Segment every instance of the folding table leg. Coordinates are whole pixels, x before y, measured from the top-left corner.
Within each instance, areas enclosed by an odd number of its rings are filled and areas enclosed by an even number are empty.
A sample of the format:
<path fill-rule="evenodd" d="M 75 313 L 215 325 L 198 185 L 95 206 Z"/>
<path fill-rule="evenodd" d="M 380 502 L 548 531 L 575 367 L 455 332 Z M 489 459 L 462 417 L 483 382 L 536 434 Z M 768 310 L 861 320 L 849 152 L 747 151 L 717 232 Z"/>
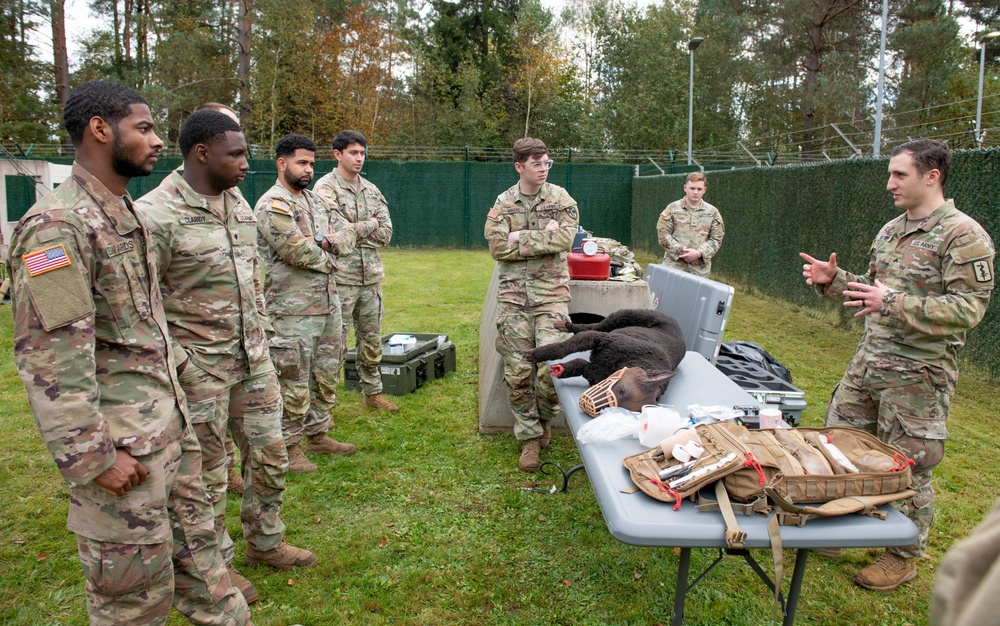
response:
<path fill-rule="evenodd" d="M 688 589 L 687 583 L 689 574 L 691 558 L 691 548 L 681 548 L 680 558 L 676 588 L 675 592 L 671 626 L 681 626 L 684 614 L 684 609 L 685 599 Z"/>
<path fill-rule="evenodd" d="M 793 626 L 797 603 L 799 596 L 806 569 L 806 563 L 809 549 L 799 548 L 796 553 L 796 560 L 788 593 L 786 608 L 786 613 L 783 622 L 783 626 Z"/>

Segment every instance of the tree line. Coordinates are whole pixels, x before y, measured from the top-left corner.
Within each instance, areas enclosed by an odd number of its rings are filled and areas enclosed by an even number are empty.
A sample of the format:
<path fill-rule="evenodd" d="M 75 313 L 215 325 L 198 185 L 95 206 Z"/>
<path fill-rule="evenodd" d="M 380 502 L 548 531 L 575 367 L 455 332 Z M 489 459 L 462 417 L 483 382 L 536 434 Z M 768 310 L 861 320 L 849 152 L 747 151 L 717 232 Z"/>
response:
<path fill-rule="evenodd" d="M 881 27 L 882 0 L 666 0 L 641 8 L 615 0 L 568 0 L 556 14 L 536 0 L 189 0 L 91 0 L 90 11 L 102 17 L 101 26 L 86 36 L 78 59 L 67 57 L 65 0 L 0 0 L 0 139 L 4 144 L 67 143 L 58 121 L 62 103 L 72 86 L 96 78 L 125 82 L 146 94 L 169 142 L 193 108 L 206 100 L 231 104 L 240 113 L 249 142 L 268 146 L 288 132 L 305 133 L 324 145 L 342 128 L 357 128 L 375 144 L 398 146 L 461 146 L 508 147 L 517 136 L 542 136 L 551 146 L 595 150 L 687 150 L 689 39 L 705 38 L 695 52 L 694 143 L 702 159 L 743 152 L 757 158 L 811 160 L 871 151 Z M 920 136 L 943 137 L 955 147 L 975 146 L 974 122 L 979 73 L 979 37 L 1000 27 L 1000 4 L 992 0 L 895 0 L 888 5 L 883 140 L 889 142 Z M 986 41 L 985 143 L 1000 120 L 999 39 Z M 53 39 L 52 58 L 42 58 L 31 43 L 33 30 Z"/>

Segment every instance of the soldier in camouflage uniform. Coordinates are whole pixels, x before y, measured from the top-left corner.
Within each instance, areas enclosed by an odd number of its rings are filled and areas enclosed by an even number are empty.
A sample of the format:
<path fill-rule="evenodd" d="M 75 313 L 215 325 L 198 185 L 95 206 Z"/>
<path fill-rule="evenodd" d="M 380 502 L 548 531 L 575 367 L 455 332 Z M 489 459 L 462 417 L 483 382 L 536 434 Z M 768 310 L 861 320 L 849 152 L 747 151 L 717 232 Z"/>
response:
<path fill-rule="evenodd" d="M 366 139 L 358 131 L 348 130 L 337 134 L 332 143 L 333 153 L 338 162 L 337 168 L 317 181 L 315 192 L 356 231 L 356 245 L 354 251 L 340 259 L 340 267 L 336 274 L 337 289 L 341 304 L 343 349 L 346 355 L 349 330 L 353 320 L 356 337 L 356 365 L 365 404 L 383 411 L 397 412 L 400 408 L 384 396 L 380 370 L 382 354 L 381 337 L 381 322 L 384 312 L 381 282 L 384 276 L 384 269 L 378 248 L 388 245 L 392 234 L 392 223 L 385 198 L 374 184 L 359 175 L 365 160 Z"/>
<path fill-rule="evenodd" d="M 136 204 L 149 221 L 152 247 L 161 277 L 161 290 L 180 375 L 204 458 L 203 479 L 215 512 L 222 554 L 228 564 L 233 560 L 233 546 L 224 525 L 227 461 L 223 443 L 228 419 L 234 420 L 250 445 L 249 470 L 240 513 L 247 544 L 244 561 L 249 564 L 266 564 L 283 570 L 311 565 L 317 561 L 311 552 L 292 546 L 283 540 L 285 526 L 279 518 L 288 464 L 280 426 L 281 401 L 277 378 L 269 357 L 265 331 L 271 329 L 265 309 L 256 242 L 256 220 L 245 200 L 229 190 L 242 180 L 247 170 L 246 145 L 239 124 L 219 112 L 206 110 L 193 113 L 182 127 L 178 142 L 184 157 L 184 173 L 174 172 Z M 245 596 L 256 591 L 244 581 Z"/>
<path fill-rule="evenodd" d="M 699 276 L 706 277 L 710 275 L 711 261 L 721 246 L 725 233 L 723 220 L 717 208 L 703 200 L 703 195 L 706 190 L 705 175 L 699 171 L 688 175 L 684 187 L 685 197 L 668 205 L 660 215 L 657 224 L 657 234 L 659 242 L 665 251 L 663 265 L 674 267 Z"/>
<path fill-rule="evenodd" d="M 244 484 L 241 471 L 237 468 L 236 453 L 234 443 L 234 437 L 241 441 L 241 446 L 247 450 L 247 456 L 250 448 L 241 433 L 234 431 L 235 421 L 230 421 L 227 430 L 225 444 L 227 459 L 227 492 L 236 493 L 242 495 L 244 490 Z M 204 110 L 213 110 L 223 113 L 238 123 L 241 121 L 233 108 L 219 102 L 207 102 L 195 107 L 193 112 Z M 231 190 L 242 197 L 242 193 L 238 186 Z M 183 163 L 177 169 L 183 172 Z M 246 462 L 240 464 L 245 468 Z"/>
<path fill-rule="evenodd" d="M 288 453 L 290 471 L 314 471 L 318 468 L 303 456 L 300 445 L 304 435 L 307 439 L 306 452 L 313 454 L 351 454 L 356 446 L 332 439 L 327 433 L 331 425 L 331 411 L 335 406 L 342 346 L 342 320 L 335 276 L 338 267 L 337 258 L 353 251 L 356 231 L 336 212 L 330 211 L 323 199 L 307 188 L 313 178 L 316 144 L 308 137 L 294 134 L 283 137 L 276 145 L 278 180 L 258 201 L 255 210 L 257 220 L 258 240 L 265 276 L 265 298 L 275 334 L 270 341 L 270 352 L 280 380 L 283 403 L 282 430 Z"/>
<path fill-rule="evenodd" d="M 197 624 L 247 624 L 250 616 L 246 603 L 228 576 L 217 545 L 212 510 L 200 481 L 201 459 L 175 369 L 153 257 L 147 247 L 147 232 L 125 189 L 131 177 L 149 175 L 163 144 L 152 130 L 153 124 L 147 103 L 136 91 L 120 85 L 91 81 L 80 86 L 69 96 L 63 119 L 77 151 L 71 177 L 33 207 L 15 228 L 10 246 L 13 287 L 15 360 L 42 436 L 70 490 L 68 529 L 75 533 L 86 580 L 86 595 L 91 624 L 165 624 L 171 605 Z"/>
<path fill-rule="evenodd" d="M 825 262 L 802 253 L 804 276 L 824 296 L 860 309 L 856 316 L 865 316 L 865 329 L 856 354 L 833 394 L 826 416 L 826 425 L 861 428 L 896 446 L 916 462 L 913 473 L 916 496 L 901 503 L 900 509 L 913 520 L 919 531 L 919 540 L 911 546 L 888 549 L 875 563 L 857 574 L 856 583 L 868 589 L 890 590 L 916 577 L 916 559 L 923 555 L 935 507 L 930 473 L 943 457 L 949 403 L 958 380 L 957 351 L 964 345 L 967 331 L 976 326 L 985 314 L 994 282 L 993 272 L 994 244 L 985 230 L 974 220 L 956 209 L 952 200 L 944 201 L 943 188 L 951 163 L 951 151 L 940 141 L 920 140 L 904 144 L 891 151 L 888 186 L 897 207 L 907 211 L 884 226 L 872 244 L 870 265 L 865 275 L 850 274 L 838 267 L 835 253 Z"/>
<path fill-rule="evenodd" d="M 538 139 L 522 138 L 514 143 L 514 166 L 520 177 L 519 182 L 501 194 L 488 214 L 484 231 L 492 255 L 499 267 L 496 347 L 504 362 L 504 374 L 515 419 L 514 436 L 523 444 L 518 466 L 526 472 L 540 468 L 539 450 L 548 446 L 551 435 L 550 421 L 559 415 L 560 406 L 546 365 L 529 363 L 525 354 L 538 346 L 564 340 L 567 336 L 561 324 L 568 322 L 569 278 L 566 256 L 571 247 L 579 221 L 576 203 L 566 190 L 545 181 L 551 165 L 545 144 Z"/>

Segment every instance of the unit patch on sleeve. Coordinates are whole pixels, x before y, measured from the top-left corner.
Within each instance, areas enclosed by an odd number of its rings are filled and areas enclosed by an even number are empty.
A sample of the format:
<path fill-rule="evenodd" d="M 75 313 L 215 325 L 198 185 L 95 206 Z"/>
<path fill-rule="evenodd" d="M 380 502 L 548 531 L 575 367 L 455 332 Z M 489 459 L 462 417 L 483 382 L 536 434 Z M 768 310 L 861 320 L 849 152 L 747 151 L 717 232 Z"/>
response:
<path fill-rule="evenodd" d="M 973 261 L 973 266 L 977 282 L 989 282 L 993 280 L 992 268 L 988 260 L 984 260 Z"/>
<path fill-rule="evenodd" d="M 22 256 L 26 268 L 30 276 L 36 276 L 52 270 L 72 265 L 63 243 L 52 247 L 43 249 Z"/>

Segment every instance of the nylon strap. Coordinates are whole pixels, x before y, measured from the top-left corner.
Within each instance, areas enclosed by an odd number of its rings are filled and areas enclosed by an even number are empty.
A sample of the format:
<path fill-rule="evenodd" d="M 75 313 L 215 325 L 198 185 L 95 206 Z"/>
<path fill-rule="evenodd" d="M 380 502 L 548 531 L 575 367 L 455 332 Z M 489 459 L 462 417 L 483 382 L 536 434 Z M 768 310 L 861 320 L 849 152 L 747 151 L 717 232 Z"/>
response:
<path fill-rule="evenodd" d="M 722 480 L 715 482 L 715 489 L 720 511 L 724 518 L 726 525 L 726 540 L 727 546 L 731 549 L 741 549 L 745 548 L 746 533 L 740 530 L 725 486 Z"/>

